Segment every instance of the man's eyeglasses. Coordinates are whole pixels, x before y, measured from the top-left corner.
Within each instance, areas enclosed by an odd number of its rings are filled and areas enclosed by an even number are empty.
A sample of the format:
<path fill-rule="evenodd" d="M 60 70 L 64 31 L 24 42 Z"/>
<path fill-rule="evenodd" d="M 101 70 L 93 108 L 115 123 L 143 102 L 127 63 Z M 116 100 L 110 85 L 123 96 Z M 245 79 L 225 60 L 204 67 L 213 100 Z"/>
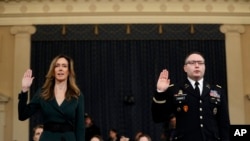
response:
<path fill-rule="evenodd" d="M 194 61 L 187 61 L 185 64 L 195 65 L 197 63 L 199 65 L 204 65 L 206 63 L 203 61 L 198 61 L 192 60 Z"/>

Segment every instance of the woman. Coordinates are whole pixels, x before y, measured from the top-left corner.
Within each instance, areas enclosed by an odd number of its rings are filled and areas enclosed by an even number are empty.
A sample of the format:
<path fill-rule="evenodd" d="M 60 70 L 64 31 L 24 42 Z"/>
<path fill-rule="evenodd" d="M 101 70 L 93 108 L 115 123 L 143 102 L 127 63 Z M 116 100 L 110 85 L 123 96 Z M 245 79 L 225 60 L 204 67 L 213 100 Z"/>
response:
<path fill-rule="evenodd" d="M 52 60 L 48 73 L 47 73 L 45 82 L 42 87 L 36 92 L 34 96 L 31 100 L 29 104 L 27 104 L 28 96 L 28 92 L 34 78 L 32 75 L 32 70 L 28 69 L 24 74 L 22 81 L 22 90 L 19 95 L 18 112 L 19 116 L 19 120 L 23 121 L 30 117 L 39 110 L 41 111 L 43 117 L 44 123 L 44 131 L 40 137 L 40 141 L 84 141 L 84 132 L 85 134 L 84 125 L 84 98 L 77 85 L 76 86 L 74 68 L 72 59 L 64 55 L 59 55 Z"/>

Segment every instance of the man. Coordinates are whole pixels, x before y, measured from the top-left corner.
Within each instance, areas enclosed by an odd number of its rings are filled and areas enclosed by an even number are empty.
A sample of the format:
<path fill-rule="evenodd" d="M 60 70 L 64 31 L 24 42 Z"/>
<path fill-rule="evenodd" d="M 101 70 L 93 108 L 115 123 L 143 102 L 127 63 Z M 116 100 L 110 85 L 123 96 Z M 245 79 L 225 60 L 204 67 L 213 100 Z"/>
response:
<path fill-rule="evenodd" d="M 167 141 L 173 141 L 175 136 L 176 124 L 176 118 L 174 114 L 171 114 L 170 116 L 164 124 L 163 128 L 163 132 L 161 138 L 162 140 Z"/>
<path fill-rule="evenodd" d="M 85 113 L 85 130 L 86 128 L 85 133 L 85 141 L 90 141 L 92 137 L 97 135 L 101 135 L 100 130 L 100 129 L 94 122 L 92 118 L 89 114 Z"/>
<path fill-rule="evenodd" d="M 39 124 L 33 128 L 33 141 L 39 141 L 41 135 L 43 131 L 43 125 Z"/>
<path fill-rule="evenodd" d="M 187 75 L 187 77 L 184 81 L 177 84 L 170 84 L 169 74 L 167 69 L 164 69 L 160 74 L 157 84 L 157 89 L 154 95 L 152 105 L 152 117 L 155 122 L 164 122 L 170 114 L 175 114 L 176 118 L 176 135 L 174 140 L 185 141 L 229 141 L 230 124 L 227 101 L 224 93 L 220 86 L 217 85 L 213 86 L 208 83 L 204 80 L 205 66 L 205 60 L 202 54 L 198 52 L 193 52 L 188 55 L 185 60 L 184 69 Z"/>

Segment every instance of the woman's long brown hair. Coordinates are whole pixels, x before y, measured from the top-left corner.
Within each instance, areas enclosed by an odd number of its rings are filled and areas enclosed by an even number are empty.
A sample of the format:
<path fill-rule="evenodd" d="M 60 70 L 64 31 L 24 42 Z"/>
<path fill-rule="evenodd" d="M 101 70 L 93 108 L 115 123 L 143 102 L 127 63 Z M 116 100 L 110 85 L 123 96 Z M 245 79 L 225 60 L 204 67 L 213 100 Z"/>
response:
<path fill-rule="evenodd" d="M 73 60 L 69 57 L 65 55 L 57 55 L 52 61 L 50 65 L 49 71 L 48 71 L 46 75 L 46 79 L 44 84 L 42 87 L 42 92 L 41 97 L 45 100 L 52 99 L 54 96 L 55 77 L 55 73 L 54 71 L 56 64 L 57 60 L 61 58 L 65 58 L 68 61 L 69 73 L 67 84 L 66 97 L 65 95 L 66 100 L 70 100 L 72 98 L 78 98 L 78 97 L 80 94 L 80 90 L 76 84 L 75 74 L 74 69 Z"/>

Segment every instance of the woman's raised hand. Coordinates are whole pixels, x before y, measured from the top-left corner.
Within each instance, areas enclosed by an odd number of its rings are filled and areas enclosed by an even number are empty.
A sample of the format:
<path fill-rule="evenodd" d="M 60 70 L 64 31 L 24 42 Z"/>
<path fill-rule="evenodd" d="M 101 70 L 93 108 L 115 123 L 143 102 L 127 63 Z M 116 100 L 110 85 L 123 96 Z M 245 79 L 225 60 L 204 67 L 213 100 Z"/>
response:
<path fill-rule="evenodd" d="M 33 81 L 34 77 L 32 75 L 32 70 L 31 69 L 27 69 L 29 70 L 25 70 L 27 71 L 25 72 L 23 77 L 22 80 L 22 92 L 27 92 L 29 89 Z"/>

